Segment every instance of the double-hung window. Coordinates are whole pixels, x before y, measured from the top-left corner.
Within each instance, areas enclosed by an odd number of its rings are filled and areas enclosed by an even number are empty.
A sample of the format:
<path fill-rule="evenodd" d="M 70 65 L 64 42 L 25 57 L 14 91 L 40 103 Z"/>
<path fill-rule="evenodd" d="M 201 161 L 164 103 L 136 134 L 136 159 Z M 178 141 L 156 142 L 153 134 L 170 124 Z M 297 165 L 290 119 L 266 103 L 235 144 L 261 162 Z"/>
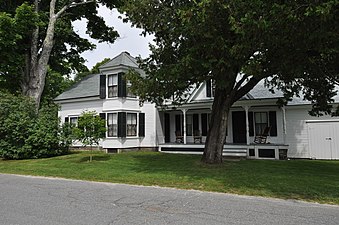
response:
<path fill-rule="evenodd" d="M 75 126 L 77 126 L 78 122 L 78 117 L 69 117 L 69 123 Z"/>
<path fill-rule="evenodd" d="M 128 136 L 137 136 L 137 114 L 135 113 L 127 113 L 126 120 L 126 129 L 127 127 L 126 134 Z"/>
<path fill-rule="evenodd" d="M 258 135 L 262 134 L 265 128 L 268 127 L 268 116 L 267 112 L 255 112 L 254 116 L 255 118 L 255 134 Z"/>
<path fill-rule="evenodd" d="M 193 134 L 193 116 L 192 114 L 188 114 L 187 116 L 186 114 L 186 132 L 187 136 L 192 136 Z"/>
<path fill-rule="evenodd" d="M 118 135 L 118 118 L 117 113 L 108 113 L 107 115 L 108 119 L 107 117 L 108 133 L 108 137 L 117 137 Z"/>
<path fill-rule="evenodd" d="M 118 95 L 118 75 L 116 74 L 112 74 L 114 75 L 108 75 L 108 97 L 110 98 L 119 96 Z"/>

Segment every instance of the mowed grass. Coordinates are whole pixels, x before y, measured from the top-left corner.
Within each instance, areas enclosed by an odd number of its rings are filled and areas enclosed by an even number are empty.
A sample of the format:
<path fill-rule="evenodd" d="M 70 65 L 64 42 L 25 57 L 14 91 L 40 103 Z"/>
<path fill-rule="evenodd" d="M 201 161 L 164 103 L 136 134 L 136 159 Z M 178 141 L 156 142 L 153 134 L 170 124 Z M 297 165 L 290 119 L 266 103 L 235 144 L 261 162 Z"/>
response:
<path fill-rule="evenodd" d="M 88 162 L 90 152 L 79 152 L 68 155 L 45 159 L 10 161 L 0 160 L 0 173 L 20 174 L 69 178 L 74 179 L 143 185 L 154 185 L 177 188 L 229 193 L 302 200 L 339 205 L 339 161 L 328 161 L 294 160 L 284 161 L 254 160 L 226 161 L 221 165 L 207 165 L 200 162 L 201 156 L 193 155 L 181 155 L 150 152 L 138 152 L 117 154 L 93 153 L 93 162 Z"/>

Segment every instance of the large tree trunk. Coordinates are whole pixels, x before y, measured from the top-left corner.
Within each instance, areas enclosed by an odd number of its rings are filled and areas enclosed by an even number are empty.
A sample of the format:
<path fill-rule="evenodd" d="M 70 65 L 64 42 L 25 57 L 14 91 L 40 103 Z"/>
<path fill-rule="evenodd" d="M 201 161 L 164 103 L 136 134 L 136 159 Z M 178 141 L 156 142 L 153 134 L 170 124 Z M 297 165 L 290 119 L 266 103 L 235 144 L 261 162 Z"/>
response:
<path fill-rule="evenodd" d="M 47 28 L 47 32 L 43 43 L 41 49 L 39 46 L 39 27 L 37 26 L 32 32 L 31 45 L 30 54 L 27 54 L 26 59 L 26 68 L 23 80 L 22 85 L 21 84 L 23 94 L 31 98 L 35 101 L 37 109 L 39 108 L 42 94 L 44 89 L 46 76 L 48 68 L 48 64 L 52 49 L 54 44 L 53 39 L 54 39 L 55 27 L 56 22 L 59 15 L 55 15 L 55 6 L 56 0 L 51 0 L 50 4 L 50 8 L 49 23 Z M 39 10 L 39 1 L 35 0 L 35 10 L 38 14 Z"/>
<path fill-rule="evenodd" d="M 36 103 L 37 110 L 39 108 L 42 94 L 44 89 L 46 76 L 48 68 L 48 64 L 52 49 L 54 45 L 54 41 L 55 27 L 57 20 L 60 16 L 65 13 L 67 9 L 80 5 L 95 2 L 90 0 L 86 1 L 76 1 L 74 0 L 64 6 L 57 12 L 55 8 L 57 0 L 50 0 L 49 24 L 48 25 L 46 35 L 43 42 L 42 46 L 39 46 L 39 29 L 38 25 L 32 33 L 31 44 L 31 48 L 30 52 L 26 56 L 26 67 L 25 72 L 21 86 L 23 94 L 32 98 Z M 34 1 L 35 8 L 35 12 L 39 13 L 39 0 Z"/>
<path fill-rule="evenodd" d="M 202 159 L 202 161 L 208 163 L 213 164 L 217 164 L 222 163 L 222 157 L 223 147 L 225 142 L 226 136 L 226 132 L 228 121 L 228 114 L 233 102 L 229 95 L 229 92 L 225 89 L 216 89 L 212 109 L 211 116 L 212 114 L 208 134 L 206 140 L 205 147 Z"/>
<path fill-rule="evenodd" d="M 203 162 L 213 164 L 217 164 L 222 163 L 223 158 L 222 157 L 224 143 L 225 143 L 229 112 L 234 102 L 238 100 L 252 89 L 263 77 L 253 77 L 249 79 L 245 85 L 244 83 L 248 77 L 244 75 L 240 80 L 236 82 L 237 73 L 231 73 L 226 77 L 220 76 L 219 80 L 216 80 L 216 86 L 214 99 L 212 108 L 210 125 L 206 140 L 205 147 L 202 159 Z"/>

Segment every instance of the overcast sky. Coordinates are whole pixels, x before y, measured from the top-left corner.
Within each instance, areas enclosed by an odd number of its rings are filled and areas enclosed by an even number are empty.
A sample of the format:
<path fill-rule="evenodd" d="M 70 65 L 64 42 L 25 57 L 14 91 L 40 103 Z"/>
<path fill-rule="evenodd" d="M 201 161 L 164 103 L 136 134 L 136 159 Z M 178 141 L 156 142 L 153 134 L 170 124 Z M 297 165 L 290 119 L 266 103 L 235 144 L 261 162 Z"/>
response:
<path fill-rule="evenodd" d="M 98 11 L 100 16 L 102 16 L 105 20 L 107 25 L 112 26 L 119 32 L 120 37 L 112 44 L 103 43 L 99 43 L 89 37 L 86 33 L 86 22 L 85 20 L 73 22 L 74 27 L 78 34 L 89 39 L 98 46 L 94 51 L 88 51 L 81 55 L 87 60 L 86 65 L 90 70 L 97 62 L 101 61 L 105 58 L 112 58 L 124 51 L 128 52 L 133 56 L 140 56 L 144 58 L 148 56 L 150 52 L 148 45 L 152 40 L 151 36 L 143 37 L 145 36 L 140 36 L 142 29 L 132 28 L 130 23 L 123 23 L 121 19 L 118 18 L 119 14 L 116 9 L 112 11 L 104 7 L 100 7 Z"/>

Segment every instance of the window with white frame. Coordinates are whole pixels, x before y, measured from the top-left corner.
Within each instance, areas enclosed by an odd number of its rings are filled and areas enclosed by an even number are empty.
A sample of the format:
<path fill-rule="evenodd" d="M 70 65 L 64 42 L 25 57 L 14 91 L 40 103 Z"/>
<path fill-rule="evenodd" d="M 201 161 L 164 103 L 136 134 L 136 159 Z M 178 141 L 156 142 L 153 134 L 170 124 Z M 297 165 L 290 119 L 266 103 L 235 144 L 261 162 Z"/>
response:
<path fill-rule="evenodd" d="M 114 75 L 108 75 L 108 97 L 110 98 L 119 96 L 118 95 L 118 75 L 116 74 L 112 74 Z"/>
<path fill-rule="evenodd" d="M 137 134 L 137 113 L 127 113 L 126 118 L 126 136 L 136 136 Z"/>
<path fill-rule="evenodd" d="M 108 113 L 107 116 L 108 133 L 108 135 L 107 133 L 108 137 L 117 137 L 118 135 L 118 118 L 117 113 Z"/>
<path fill-rule="evenodd" d="M 77 126 L 78 122 L 78 117 L 76 116 L 73 116 L 69 117 L 69 123 L 75 126 Z"/>
<path fill-rule="evenodd" d="M 186 132 L 187 136 L 192 136 L 193 134 L 193 116 L 192 114 L 188 114 L 187 116 L 186 114 Z"/>
<path fill-rule="evenodd" d="M 264 131 L 267 126 L 268 128 L 268 116 L 267 112 L 256 112 L 254 113 L 255 121 L 255 134 L 258 135 L 262 134 Z"/>

